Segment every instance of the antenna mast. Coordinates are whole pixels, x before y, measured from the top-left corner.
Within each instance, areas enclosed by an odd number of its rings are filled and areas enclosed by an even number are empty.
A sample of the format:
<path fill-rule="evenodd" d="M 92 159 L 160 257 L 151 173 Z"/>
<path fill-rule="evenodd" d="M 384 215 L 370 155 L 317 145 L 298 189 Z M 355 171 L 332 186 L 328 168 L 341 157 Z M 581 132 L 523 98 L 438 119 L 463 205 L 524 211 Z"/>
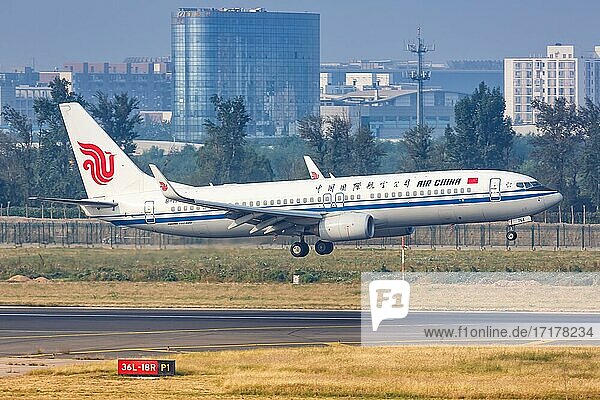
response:
<path fill-rule="evenodd" d="M 416 53 L 418 57 L 417 70 L 410 70 L 410 76 L 412 80 L 417 81 L 418 86 L 417 97 L 417 126 L 419 127 L 424 123 L 423 96 L 423 81 L 431 79 L 431 70 L 423 70 L 423 55 L 428 52 L 435 51 L 435 46 L 431 45 L 425 45 L 422 40 L 420 26 L 417 29 L 417 43 L 409 43 L 405 49 L 410 52 Z"/>

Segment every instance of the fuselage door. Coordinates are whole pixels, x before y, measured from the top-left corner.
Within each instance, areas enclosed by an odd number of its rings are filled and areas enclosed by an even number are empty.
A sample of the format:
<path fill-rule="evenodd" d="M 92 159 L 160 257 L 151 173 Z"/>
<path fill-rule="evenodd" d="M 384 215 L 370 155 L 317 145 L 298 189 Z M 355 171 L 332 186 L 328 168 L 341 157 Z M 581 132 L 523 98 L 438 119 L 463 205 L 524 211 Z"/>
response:
<path fill-rule="evenodd" d="M 155 222 L 154 205 L 154 201 L 146 201 L 144 204 L 144 210 L 145 222 L 148 224 L 154 224 Z"/>
<path fill-rule="evenodd" d="M 492 201 L 500 201 L 501 199 L 501 179 L 499 178 L 491 178 L 490 181 L 489 189 L 490 199 Z"/>

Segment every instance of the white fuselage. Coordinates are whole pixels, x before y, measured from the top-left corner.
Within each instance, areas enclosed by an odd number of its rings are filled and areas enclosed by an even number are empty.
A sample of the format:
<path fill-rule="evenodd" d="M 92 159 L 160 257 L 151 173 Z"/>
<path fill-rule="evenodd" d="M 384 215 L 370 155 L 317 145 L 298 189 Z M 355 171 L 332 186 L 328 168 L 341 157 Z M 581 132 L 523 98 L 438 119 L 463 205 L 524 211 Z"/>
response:
<path fill-rule="evenodd" d="M 406 227 L 416 226 L 501 221 L 536 214 L 551 207 L 561 201 L 562 197 L 559 193 L 540 186 L 526 188 L 523 183 L 536 181 L 525 175 L 510 172 L 490 170 L 455 170 L 306 180 L 196 187 L 179 184 L 173 185 L 182 195 L 230 204 L 277 209 L 307 210 L 334 214 L 352 211 L 371 215 L 375 222 L 375 236 L 396 236 Z M 114 210 L 85 207 L 87 214 L 121 226 L 127 226 L 169 234 L 211 238 L 262 236 L 263 232 L 249 233 L 253 226 L 247 223 L 230 230 L 231 219 L 222 211 L 176 202 L 165 198 L 158 188 L 153 187 L 139 193 L 127 195 L 106 196 L 106 200 L 111 200 L 119 204 Z"/>

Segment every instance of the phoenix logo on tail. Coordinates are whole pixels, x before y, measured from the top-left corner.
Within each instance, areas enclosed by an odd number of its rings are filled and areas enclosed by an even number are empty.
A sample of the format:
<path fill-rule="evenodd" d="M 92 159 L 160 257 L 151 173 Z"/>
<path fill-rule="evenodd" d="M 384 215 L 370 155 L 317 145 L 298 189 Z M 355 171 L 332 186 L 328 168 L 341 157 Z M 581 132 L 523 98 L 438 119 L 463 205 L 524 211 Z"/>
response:
<path fill-rule="evenodd" d="M 93 181 L 100 185 L 105 185 L 113 179 L 114 172 L 114 155 L 109 152 L 105 152 L 96 145 L 89 143 L 76 142 L 79 144 L 81 153 L 92 158 L 83 161 L 82 168 L 90 171 Z"/>

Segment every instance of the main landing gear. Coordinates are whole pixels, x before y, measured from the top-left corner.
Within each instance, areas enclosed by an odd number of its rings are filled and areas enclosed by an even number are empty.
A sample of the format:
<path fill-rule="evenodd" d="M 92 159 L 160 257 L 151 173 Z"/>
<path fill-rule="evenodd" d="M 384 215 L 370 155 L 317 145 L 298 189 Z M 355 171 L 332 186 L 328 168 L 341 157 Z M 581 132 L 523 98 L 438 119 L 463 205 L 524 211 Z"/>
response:
<path fill-rule="evenodd" d="M 309 247 L 302 236 L 301 241 L 295 242 L 291 245 L 290 250 L 292 256 L 297 257 L 305 257 L 309 252 Z M 334 243 L 325 241 L 319 240 L 314 245 L 316 253 L 320 255 L 327 255 L 333 252 L 334 247 Z"/>
<path fill-rule="evenodd" d="M 309 247 L 307 243 L 302 238 L 300 242 L 295 242 L 291 245 L 290 250 L 292 256 L 297 257 L 305 257 L 309 252 Z"/>
<path fill-rule="evenodd" d="M 334 247 L 334 243 L 325 241 L 319 240 L 315 243 L 314 247 L 316 253 L 320 255 L 326 255 L 330 254 L 333 251 Z"/>

